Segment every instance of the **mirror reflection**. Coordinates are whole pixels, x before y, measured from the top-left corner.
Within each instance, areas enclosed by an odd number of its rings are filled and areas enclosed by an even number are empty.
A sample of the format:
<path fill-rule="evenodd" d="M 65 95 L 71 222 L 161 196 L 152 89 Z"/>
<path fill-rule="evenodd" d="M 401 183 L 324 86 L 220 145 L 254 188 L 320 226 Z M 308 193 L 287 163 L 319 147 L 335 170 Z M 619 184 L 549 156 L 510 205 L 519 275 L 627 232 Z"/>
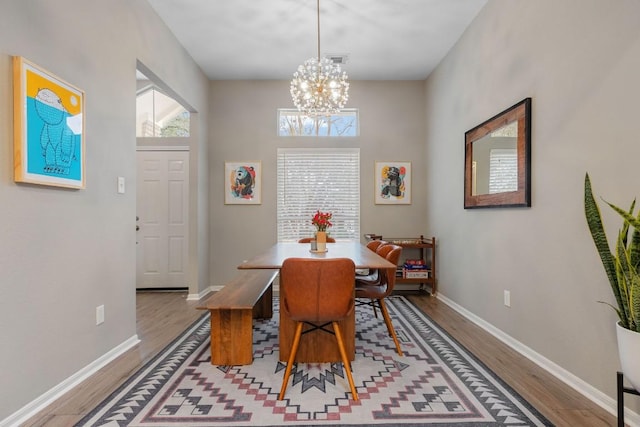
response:
<path fill-rule="evenodd" d="M 518 180 L 517 145 L 517 122 L 513 122 L 497 130 L 490 133 L 474 142 L 473 153 L 472 195 L 489 194 L 517 191 Z"/>

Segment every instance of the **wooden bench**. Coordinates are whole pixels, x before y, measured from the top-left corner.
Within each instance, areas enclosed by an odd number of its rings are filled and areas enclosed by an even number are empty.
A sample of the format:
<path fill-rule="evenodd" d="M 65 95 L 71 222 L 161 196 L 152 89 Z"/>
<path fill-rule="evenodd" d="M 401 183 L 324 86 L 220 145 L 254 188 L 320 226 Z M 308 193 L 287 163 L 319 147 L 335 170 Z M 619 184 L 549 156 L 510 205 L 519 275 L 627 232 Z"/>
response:
<path fill-rule="evenodd" d="M 273 314 L 272 295 L 272 284 L 279 271 L 275 270 L 243 270 L 240 274 L 230 281 L 220 290 L 205 300 L 197 309 L 209 310 L 211 317 L 211 364 L 216 365 L 242 365 L 251 364 L 253 360 L 253 318 L 271 318 Z"/>

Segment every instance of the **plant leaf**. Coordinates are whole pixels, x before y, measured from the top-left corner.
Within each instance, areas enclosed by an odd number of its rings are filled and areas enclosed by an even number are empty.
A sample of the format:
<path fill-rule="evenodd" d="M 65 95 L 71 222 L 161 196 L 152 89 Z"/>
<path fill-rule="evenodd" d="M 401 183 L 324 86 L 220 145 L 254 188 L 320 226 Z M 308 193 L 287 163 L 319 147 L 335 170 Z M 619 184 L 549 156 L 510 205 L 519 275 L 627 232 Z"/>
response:
<path fill-rule="evenodd" d="M 620 312 L 618 308 L 611 304 L 607 302 L 603 301 L 597 301 L 597 302 L 602 304 L 607 305 L 613 309 L 617 314 L 620 319 L 622 318 L 622 314 Z"/>
<path fill-rule="evenodd" d="M 633 276 L 637 274 L 635 270 L 630 267 L 630 255 L 624 244 L 624 238 L 625 234 L 622 229 L 618 235 L 618 239 L 616 247 L 616 256 L 615 260 L 616 264 L 616 269 L 618 284 L 618 288 L 620 296 L 619 308 L 622 316 L 620 325 L 630 330 L 632 322 L 631 317 L 629 293 L 633 282 Z"/>
<path fill-rule="evenodd" d="M 637 332 L 640 332 L 640 276 L 635 269 L 629 288 L 629 296 L 630 315 L 629 328 Z"/>
<path fill-rule="evenodd" d="M 634 228 L 632 235 L 631 241 L 629 245 L 631 264 L 636 271 L 640 271 L 640 229 Z M 640 221 L 640 211 L 636 219 Z"/>
<path fill-rule="evenodd" d="M 585 174 L 584 200 L 586 220 L 593 240 L 608 278 L 619 309 L 623 308 L 623 304 L 618 286 L 618 277 L 615 266 L 613 256 L 610 249 L 602 222 L 600 210 L 593 196 L 589 175 Z M 618 311 L 619 317 L 624 326 L 627 321 L 623 318 L 622 313 Z"/>
<path fill-rule="evenodd" d="M 624 221 L 622 230 L 621 230 L 624 246 L 627 247 L 627 243 L 628 233 L 630 225 L 627 221 Z M 633 212 L 635 205 L 635 199 L 634 199 L 628 212 L 628 213 L 633 214 Z M 609 203 L 607 202 L 605 201 L 605 203 Z"/>
<path fill-rule="evenodd" d="M 609 206 L 621 216 L 622 216 L 625 221 L 626 222 L 633 227 L 639 230 L 640 226 L 640 218 L 635 217 L 630 213 L 622 209 L 617 206 L 605 201 Z M 635 205 L 635 201 L 634 199 L 634 203 Z"/>

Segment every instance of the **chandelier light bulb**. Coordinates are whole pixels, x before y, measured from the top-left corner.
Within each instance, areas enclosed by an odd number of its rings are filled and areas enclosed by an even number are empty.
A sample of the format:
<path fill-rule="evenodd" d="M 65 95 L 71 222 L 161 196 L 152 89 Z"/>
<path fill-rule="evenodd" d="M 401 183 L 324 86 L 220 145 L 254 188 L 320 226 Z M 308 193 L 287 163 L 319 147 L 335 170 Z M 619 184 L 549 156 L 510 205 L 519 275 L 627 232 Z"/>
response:
<path fill-rule="evenodd" d="M 293 75 L 290 87 L 290 91 L 294 105 L 300 111 L 310 116 L 331 114 L 339 112 L 345 106 L 348 99 L 349 85 L 346 72 L 342 71 L 339 65 L 335 64 L 328 58 L 311 58 L 304 62 Z"/>

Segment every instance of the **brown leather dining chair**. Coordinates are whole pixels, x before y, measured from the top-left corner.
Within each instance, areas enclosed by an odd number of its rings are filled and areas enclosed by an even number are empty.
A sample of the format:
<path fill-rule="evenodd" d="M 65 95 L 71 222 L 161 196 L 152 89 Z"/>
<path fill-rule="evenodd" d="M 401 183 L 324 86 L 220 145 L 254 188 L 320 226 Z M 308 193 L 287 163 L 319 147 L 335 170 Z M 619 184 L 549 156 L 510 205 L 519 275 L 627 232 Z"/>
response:
<path fill-rule="evenodd" d="M 379 307 L 388 330 L 389 334 L 393 340 L 396 347 L 397 352 L 401 357 L 403 354 L 385 303 L 385 298 L 392 293 L 395 285 L 396 277 L 396 268 L 379 269 L 379 277 L 377 281 L 364 281 L 357 278 L 355 284 L 356 288 L 355 293 L 357 299 L 369 299 L 367 303 L 373 306 L 374 312 L 377 318 L 376 307 L 376 302 Z M 388 244 L 380 247 L 377 253 L 382 256 L 395 265 L 398 264 L 402 250 L 402 247 L 392 244 Z"/>
<path fill-rule="evenodd" d="M 323 259 L 289 258 L 283 262 L 280 272 L 281 309 L 296 323 L 295 333 L 278 400 L 283 400 L 300 341 L 304 324 L 309 324 L 316 328 L 334 334 L 337 342 L 343 365 L 350 387 L 353 398 L 357 402 L 358 398 L 351 372 L 351 366 L 346 353 L 342 332 L 338 323 L 351 315 L 354 309 L 354 292 L 355 266 L 352 260 L 347 258 Z M 333 330 L 325 329 L 330 323 Z"/>
<path fill-rule="evenodd" d="M 377 282 L 379 278 L 379 273 L 377 269 L 368 269 L 364 270 L 356 270 L 356 279 L 373 283 Z M 382 240 L 372 240 L 367 243 L 366 247 L 370 250 L 377 253 L 378 249 L 385 245 L 390 244 L 386 241 Z M 374 313 L 377 315 L 374 307 Z"/>
<path fill-rule="evenodd" d="M 366 245 L 367 248 L 375 252 L 378 248 L 379 247 L 383 245 L 388 244 L 389 243 L 383 240 L 370 240 Z"/>
<path fill-rule="evenodd" d="M 305 237 L 307 238 L 302 238 L 298 240 L 298 243 L 309 243 L 316 239 L 313 237 Z M 334 243 L 336 242 L 334 238 L 327 236 L 326 238 L 326 242 L 329 243 Z"/>

